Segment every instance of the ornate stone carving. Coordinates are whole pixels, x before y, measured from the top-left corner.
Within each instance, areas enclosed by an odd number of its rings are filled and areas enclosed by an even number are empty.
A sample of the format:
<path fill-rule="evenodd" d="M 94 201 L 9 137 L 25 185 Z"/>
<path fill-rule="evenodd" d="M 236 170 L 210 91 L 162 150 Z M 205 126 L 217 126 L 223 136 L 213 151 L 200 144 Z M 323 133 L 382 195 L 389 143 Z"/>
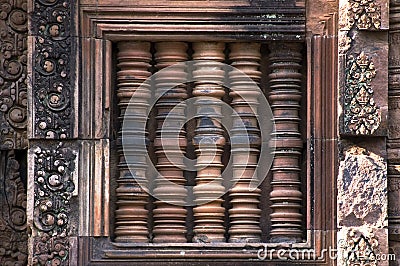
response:
<path fill-rule="evenodd" d="M 186 137 L 186 133 L 183 127 L 185 123 L 185 105 L 179 104 L 188 97 L 186 84 L 175 86 L 176 81 L 178 83 L 187 81 L 187 71 L 185 66 L 175 66 L 164 71 L 163 74 L 157 77 L 155 81 L 156 85 L 156 98 L 160 97 L 156 105 L 157 109 L 157 135 L 155 139 L 154 144 L 156 150 L 157 162 L 156 166 L 159 173 L 164 178 L 156 180 L 156 187 L 154 190 L 154 196 L 161 198 L 155 202 L 156 207 L 153 211 L 154 223 L 153 233 L 154 235 L 153 242 L 186 242 L 186 216 L 187 212 L 184 206 L 187 194 L 185 187 L 186 182 L 183 169 L 183 155 L 186 151 L 187 142 Z M 186 52 L 188 47 L 186 43 L 180 42 L 162 42 L 155 45 L 156 51 L 155 55 L 156 63 L 156 67 L 160 70 L 176 63 L 188 60 L 188 56 Z M 170 186 L 171 182 L 180 186 Z M 167 198 L 171 204 L 164 202 Z"/>
<path fill-rule="evenodd" d="M 73 107 L 75 74 L 73 70 L 76 62 L 75 62 L 73 30 L 71 19 L 72 7 L 70 1 L 36 0 L 33 5 L 34 9 L 32 13 L 32 35 L 34 35 L 33 60 L 32 90 L 33 92 L 33 120 L 32 124 L 33 128 L 32 137 L 60 139 L 73 137 L 74 127 L 74 112 Z"/>
<path fill-rule="evenodd" d="M 378 239 L 374 234 L 372 230 L 369 231 L 365 234 L 356 229 L 349 229 L 346 234 L 345 239 L 339 239 L 339 247 L 342 252 L 342 262 L 345 263 L 340 265 L 352 265 L 369 266 L 378 265 L 377 254 L 379 253 L 378 248 L 379 244 Z"/>
<path fill-rule="evenodd" d="M 194 65 L 193 75 L 195 82 L 195 87 L 193 91 L 193 96 L 207 96 L 215 99 L 203 99 L 196 100 L 197 113 L 199 117 L 197 120 L 197 126 L 193 140 L 193 144 L 196 148 L 197 162 L 197 172 L 196 185 L 193 189 L 196 203 L 201 204 L 193 209 L 195 218 L 194 237 L 193 242 L 225 242 L 225 233 L 224 222 L 225 210 L 222 206 L 223 200 L 219 197 L 224 194 L 225 189 L 222 183 L 222 179 L 221 175 L 223 166 L 221 161 L 225 140 L 223 134 L 223 130 L 220 120 L 222 116 L 221 98 L 225 95 L 225 91 L 221 83 L 224 79 L 225 73 L 218 64 L 214 64 L 209 60 L 223 62 L 225 58 L 224 52 L 225 44 L 213 42 L 200 42 L 192 44 L 194 52 L 193 57 L 194 60 L 208 60 L 204 62 L 196 62 Z"/>
<path fill-rule="evenodd" d="M 357 56 L 350 55 L 347 61 L 346 68 L 346 85 L 344 95 L 344 132 L 348 134 L 361 135 L 369 135 L 374 133 L 380 125 L 381 119 L 381 113 L 379 108 L 375 103 L 373 97 L 374 92 L 371 86 L 371 82 L 376 74 L 375 66 L 368 56 L 363 51 Z"/>
<path fill-rule="evenodd" d="M 118 90 L 117 95 L 119 101 L 120 113 L 119 119 L 121 126 L 125 118 L 125 132 L 119 131 L 118 142 L 119 162 L 118 166 L 119 176 L 117 180 L 118 185 L 116 191 L 116 195 L 117 199 L 116 204 L 117 208 L 115 212 L 115 241 L 120 242 L 149 242 L 149 234 L 147 226 L 148 222 L 148 211 L 145 207 L 149 198 L 147 188 L 143 188 L 147 182 L 146 175 L 146 171 L 148 167 L 146 160 L 146 150 L 136 143 L 141 143 L 146 137 L 148 133 L 142 131 L 147 120 L 148 99 L 150 98 L 151 92 L 150 86 L 141 84 L 152 74 L 149 69 L 152 56 L 149 42 L 120 42 L 118 45 L 119 51 L 117 55 L 118 65 L 119 70 L 117 73 Z M 132 96 L 135 92 L 135 107 L 133 111 L 126 114 L 126 111 Z M 122 134 L 128 134 L 131 141 L 122 147 Z M 125 161 L 125 155 L 130 156 L 130 162 Z"/>
<path fill-rule="evenodd" d="M 381 25 L 381 10 L 380 6 L 376 4 L 375 0 L 349 0 L 349 7 L 348 11 L 349 13 L 347 17 L 347 26 L 350 30 L 355 24 L 358 29 L 363 30 L 380 29 Z"/>
<path fill-rule="evenodd" d="M 59 235 L 52 236 L 48 233 L 44 233 L 39 237 L 35 237 L 33 249 L 34 255 L 32 262 L 32 265 L 61 265 L 66 266 L 70 265 L 69 262 L 69 242 L 67 237 L 63 237 Z"/>
<path fill-rule="evenodd" d="M 33 261 L 33 265 L 68 265 L 69 243 L 68 239 L 70 227 L 70 200 L 76 185 L 73 181 L 73 174 L 75 167 L 74 161 L 76 157 L 76 153 L 72 148 L 64 147 L 63 142 L 56 145 L 52 145 L 46 148 L 42 148 L 38 146 L 33 148 L 34 156 L 34 214 L 33 214 L 36 236 L 34 240 Z"/>
<path fill-rule="evenodd" d="M 256 171 L 261 140 L 257 119 L 257 110 L 259 93 L 254 89 L 254 85 L 245 80 L 239 76 L 237 71 L 232 71 L 229 75 L 232 91 L 229 93 L 233 100 L 231 104 L 239 116 L 233 115 L 233 123 L 231 145 L 231 151 L 233 159 L 233 176 L 232 180 L 235 184 L 230 193 L 232 207 L 229 211 L 230 217 L 229 242 L 260 242 L 261 238 L 260 218 L 261 212 L 259 207 L 261 191 L 259 188 L 252 190 L 250 184 Z M 232 43 L 230 46 L 230 52 L 229 57 L 232 66 L 238 69 L 253 79 L 256 83 L 260 83 L 261 73 L 259 70 L 261 57 L 259 43 Z M 246 128 L 241 127 L 242 122 Z"/>
<path fill-rule="evenodd" d="M 293 242 L 299 241 L 302 237 L 302 221 L 301 206 L 302 198 L 300 174 L 300 159 L 302 155 L 303 144 L 299 128 L 300 119 L 299 114 L 301 95 L 301 82 L 302 74 L 300 73 L 302 56 L 300 52 L 301 48 L 301 44 L 291 44 L 275 43 L 270 46 L 271 53 L 269 57 L 271 63 L 270 67 L 271 71 L 269 75 L 271 92 L 269 96 L 274 117 L 275 127 L 271 142 L 275 143 L 274 158 L 272 169 L 272 190 L 270 194 L 270 199 L 272 202 L 272 209 L 271 220 L 272 228 L 270 234 L 272 242 L 280 242 L 284 241 Z"/>
<path fill-rule="evenodd" d="M 20 173 L 20 165 L 16 159 L 13 152 L 2 151 L 0 161 L 1 172 L 0 181 L 0 265 L 26 265 L 28 256 L 27 247 L 28 236 L 26 230 L 26 202 L 27 198 L 26 193 L 26 180 L 23 180 L 22 176 Z"/>
<path fill-rule="evenodd" d="M 4 0 L 0 2 L 0 149 L 19 149 L 27 147 L 26 124 L 27 126 L 27 30 L 27 5 L 26 1 L 6 1 Z"/>

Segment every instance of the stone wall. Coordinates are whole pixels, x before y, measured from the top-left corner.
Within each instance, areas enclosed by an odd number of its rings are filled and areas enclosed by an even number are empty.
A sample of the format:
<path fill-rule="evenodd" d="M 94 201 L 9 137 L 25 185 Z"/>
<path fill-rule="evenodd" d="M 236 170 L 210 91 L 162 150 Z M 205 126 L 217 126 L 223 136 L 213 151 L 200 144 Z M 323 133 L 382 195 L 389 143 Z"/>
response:
<path fill-rule="evenodd" d="M 0 6 L 0 265 L 25 265 L 78 265 L 96 261 L 105 265 L 114 259 L 128 263 L 126 257 L 137 258 L 145 254 L 155 261 L 157 248 L 144 245 L 132 252 L 121 244 L 117 249 L 110 239 L 113 234 L 112 224 L 114 203 L 111 190 L 115 183 L 110 176 L 110 163 L 116 160 L 111 120 L 114 97 L 105 88 L 111 88 L 116 70 L 111 69 L 113 44 L 131 38 L 170 38 L 172 32 L 181 38 L 201 31 L 193 41 L 206 37 L 231 41 L 245 37 L 252 41 L 267 42 L 286 41 L 304 43 L 307 64 L 302 73 L 308 82 L 304 99 L 307 121 L 303 124 L 305 135 L 304 150 L 306 179 L 304 205 L 304 230 L 295 231 L 299 240 L 304 231 L 306 243 L 294 244 L 295 248 L 338 248 L 338 260 L 317 261 L 342 265 L 400 265 L 400 153 L 399 106 L 400 100 L 399 36 L 400 0 L 311 0 L 305 1 L 285 0 L 266 0 L 248 1 L 212 1 L 212 5 L 203 1 L 193 1 L 194 6 L 186 6 L 180 1 L 137 1 L 137 7 L 129 1 L 119 1 L 120 7 L 112 0 L 85 1 L 54 0 L 14 1 L 2 0 Z M 189 30 L 171 30 L 167 20 L 174 16 L 176 24 L 198 16 L 205 20 L 213 19 L 223 29 L 216 30 L 197 20 L 184 26 Z M 218 250 L 237 257 L 245 263 L 256 255 L 248 249 L 245 253 L 234 245 Z M 278 17 L 267 10 L 271 4 L 285 11 Z M 185 252 L 193 252 L 193 262 L 200 263 L 201 256 L 194 255 L 199 250 L 187 248 Z M 397 260 L 391 261 L 379 258 L 394 253 Z M 218 14 L 228 26 L 213 18 L 211 14 Z M 209 9 L 209 13 L 195 12 L 196 7 Z M 128 7 L 135 11 L 135 18 L 123 9 Z M 208 249 L 209 258 L 219 257 Z M 294 247 L 279 243 L 275 247 Z M 111 260 L 100 261 L 108 255 Z"/>

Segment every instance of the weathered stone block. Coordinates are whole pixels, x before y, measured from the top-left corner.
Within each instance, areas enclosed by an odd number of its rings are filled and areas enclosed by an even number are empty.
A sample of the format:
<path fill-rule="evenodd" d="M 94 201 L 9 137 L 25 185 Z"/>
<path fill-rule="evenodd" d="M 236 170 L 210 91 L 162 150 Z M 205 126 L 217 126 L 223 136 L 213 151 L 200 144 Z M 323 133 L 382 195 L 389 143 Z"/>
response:
<path fill-rule="evenodd" d="M 338 227 L 361 226 L 372 226 L 381 228 L 387 226 L 387 187 L 386 164 L 383 158 L 360 147 L 352 146 L 343 153 L 345 157 L 340 166 L 338 181 Z"/>

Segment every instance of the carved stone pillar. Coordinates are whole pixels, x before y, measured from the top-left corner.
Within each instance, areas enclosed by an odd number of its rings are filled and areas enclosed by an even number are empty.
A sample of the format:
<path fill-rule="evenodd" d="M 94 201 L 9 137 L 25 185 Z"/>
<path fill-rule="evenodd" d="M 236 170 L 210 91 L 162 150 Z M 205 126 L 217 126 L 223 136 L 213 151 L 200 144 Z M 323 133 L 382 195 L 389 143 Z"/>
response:
<path fill-rule="evenodd" d="M 81 88 L 78 79 L 78 53 L 76 49 L 78 40 L 75 20 L 77 13 L 73 1 L 49 1 L 33 0 L 21 5 L 22 10 L 28 7 L 28 15 L 24 15 L 20 9 L 15 10 L 13 19 L 8 20 L 10 24 L 18 25 L 24 19 L 29 18 L 28 49 L 27 61 L 28 111 L 28 168 L 27 203 L 28 227 L 30 231 L 28 248 L 29 252 L 28 265 L 69 265 L 75 263 L 74 254 L 76 254 L 79 223 L 79 218 L 76 214 L 80 206 L 78 198 L 79 182 L 77 161 L 79 146 L 78 136 L 79 102 L 78 96 Z M 12 113 L 20 120 L 23 114 L 16 110 Z M 3 0 L 1 7 L 3 16 L 6 7 Z M 14 72 L 17 68 L 16 64 L 11 64 Z M 20 31 L 24 28 L 19 25 Z"/>
<path fill-rule="evenodd" d="M 275 43 L 269 46 L 271 52 L 269 57 L 271 73 L 269 75 L 271 92 L 269 96 L 273 113 L 275 125 L 275 130 L 272 137 L 272 141 L 275 145 L 274 158 L 272 169 L 273 176 L 271 184 L 273 189 L 269 196 L 272 203 L 272 209 L 271 220 L 272 228 L 270 234 L 272 242 L 280 242 L 284 241 L 295 242 L 302 238 L 302 232 L 301 228 L 302 222 L 301 206 L 302 194 L 300 187 L 300 160 L 302 153 L 303 144 L 299 128 L 300 117 L 299 114 L 301 96 L 301 81 L 300 64 L 302 57 L 300 51 L 302 45 L 294 43 L 290 44 L 279 43 Z"/>
<path fill-rule="evenodd" d="M 28 97 L 27 87 L 29 80 L 27 76 L 27 68 L 28 52 L 27 48 L 28 28 L 27 0 L 13 1 L 1 1 L 0 10 L 0 88 L 0 265 L 28 265 L 27 200 L 26 167 L 22 167 L 21 159 L 26 159 L 26 151 L 23 152 L 25 158 L 17 158 L 15 149 L 26 149 L 28 145 L 27 132 L 27 113 Z"/>
<path fill-rule="evenodd" d="M 221 98 L 225 95 L 225 91 L 222 85 L 220 85 L 224 78 L 225 73 L 218 64 L 213 63 L 209 60 L 222 62 L 225 58 L 224 51 L 225 46 L 224 43 L 205 42 L 193 43 L 193 48 L 194 52 L 193 57 L 194 60 L 206 60 L 203 62 L 197 62 L 194 64 L 193 77 L 195 81 L 195 87 L 193 91 L 193 96 L 205 96 L 210 97 L 196 100 L 197 113 L 200 117 L 197 120 L 197 126 L 193 143 L 196 149 L 197 159 L 196 165 L 197 171 L 196 185 L 193 189 L 196 203 L 200 204 L 194 208 L 195 225 L 194 230 L 195 235 L 193 241 L 196 242 L 225 242 L 224 216 L 225 210 L 222 206 L 223 200 L 218 196 L 222 195 L 225 189 L 222 183 L 221 171 L 223 167 L 221 159 L 225 142 L 222 126 L 220 120 L 222 116 L 221 111 Z"/>
<path fill-rule="evenodd" d="M 117 55 L 118 65 L 119 70 L 117 73 L 118 88 L 117 95 L 119 101 L 118 104 L 120 108 L 120 121 L 122 125 L 124 119 L 124 129 L 126 132 L 119 131 L 119 154 L 120 158 L 118 166 L 119 176 L 117 180 L 118 186 L 116 190 L 116 195 L 117 199 L 116 203 L 117 209 L 115 213 L 115 241 L 120 242 L 149 242 L 148 237 L 149 233 L 147 228 L 148 212 L 145 207 L 148 201 L 147 188 L 143 188 L 139 184 L 146 185 L 146 173 L 147 167 L 146 156 L 147 150 L 136 143 L 142 143 L 143 139 L 147 137 L 147 132 L 142 132 L 147 119 L 148 100 L 150 97 L 150 87 L 142 84 L 152 73 L 148 70 L 152 56 L 150 52 L 150 43 L 146 42 L 122 42 L 118 44 L 119 51 Z M 125 114 L 130 100 L 135 92 L 135 108 L 130 109 L 129 113 Z M 125 143 L 122 149 L 122 134 L 130 139 L 129 143 Z M 130 157 L 129 161 L 130 165 L 126 162 L 125 155 Z"/>
<path fill-rule="evenodd" d="M 400 156 L 399 152 L 400 146 L 400 128 L 399 124 L 400 120 L 400 4 L 395 1 L 392 1 L 390 11 L 389 49 L 389 104 L 389 117 L 388 134 L 387 146 L 388 156 L 388 206 L 389 238 L 389 245 L 398 258 L 399 257 L 400 251 L 400 209 L 399 205 L 400 195 Z"/>
<path fill-rule="evenodd" d="M 259 207 L 259 199 L 261 192 L 260 188 L 251 189 L 250 183 L 256 171 L 260 145 L 260 134 L 257 124 L 258 91 L 253 88 L 254 84 L 249 84 L 249 80 L 244 80 L 237 71 L 232 71 L 229 76 L 231 87 L 230 95 L 233 99 L 231 104 L 238 115 L 233 115 L 233 124 L 231 144 L 232 146 L 231 151 L 233 159 L 233 176 L 232 180 L 235 184 L 230 193 L 232 207 L 229 211 L 231 222 L 229 232 L 230 237 L 229 242 L 259 242 L 261 238 L 260 217 L 261 211 Z M 230 45 L 230 51 L 229 58 L 233 67 L 235 67 L 253 79 L 256 83 L 260 83 L 261 73 L 259 70 L 261 56 L 259 43 L 234 43 Z"/>
<path fill-rule="evenodd" d="M 379 255 L 387 254 L 388 244 L 387 217 L 387 183 L 386 140 L 389 122 L 388 117 L 388 36 L 389 22 L 388 18 L 389 0 L 372 0 L 368 1 L 348 0 L 340 0 L 339 4 L 338 27 L 338 73 L 339 85 L 338 89 L 339 105 L 338 110 L 339 120 L 338 159 L 339 163 L 337 181 L 337 225 L 338 265 L 370 264 L 381 265 L 389 265 L 388 260 L 379 260 Z M 378 255 L 375 257 L 368 257 L 366 252 Z"/>
<path fill-rule="evenodd" d="M 154 190 L 154 196 L 158 199 L 155 203 L 157 207 L 153 210 L 154 224 L 153 232 L 154 236 L 153 242 L 157 243 L 162 242 L 186 242 L 186 227 L 185 223 L 187 211 L 184 206 L 187 192 L 184 186 L 186 182 L 183 173 L 183 156 L 187 147 L 186 133 L 183 127 L 185 122 L 185 106 L 180 103 L 188 97 L 185 84 L 175 86 L 176 83 L 185 82 L 187 78 L 186 67 L 181 65 L 171 67 L 158 74 L 155 81 L 156 85 L 156 98 L 160 97 L 156 105 L 157 109 L 157 135 L 154 142 L 158 164 L 156 166 L 161 177 L 156 180 L 156 187 Z M 188 58 L 186 51 L 188 47 L 186 43 L 182 42 L 162 42 L 156 44 L 156 50 L 155 59 L 159 70 L 179 62 L 186 61 Z M 173 186 L 175 184 L 180 186 Z"/>

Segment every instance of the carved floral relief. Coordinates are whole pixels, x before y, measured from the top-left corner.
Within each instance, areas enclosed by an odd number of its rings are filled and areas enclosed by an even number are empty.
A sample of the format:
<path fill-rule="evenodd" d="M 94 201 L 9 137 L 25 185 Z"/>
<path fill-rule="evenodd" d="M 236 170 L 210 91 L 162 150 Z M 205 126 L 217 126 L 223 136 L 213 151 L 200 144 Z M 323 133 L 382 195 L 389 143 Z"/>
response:
<path fill-rule="evenodd" d="M 357 56 L 349 55 L 346 66 L 346 85 L 344 99 L 344 107 L 345 105 L 344 116 L 345 132 L 351 134 L 362 135 L 373 134 L 378 128 L 381 122 L 381 112 L 379 107 L 375 104 L 373 96 L 375 92 L 371 86 L 371 81 L 376 75 L 376 70 L 374 64 L 364 52 L 362 52 Z"/>
<path fill-rule="evenodd" d="M 347 19 L 347 27 L 350 29 L 354 25 L 356 25 L 357 29 L 363 30 L 380 29 L 381 25 L 381 10 L 380 6 L 376 4 L 375 0 L 349 0 L 349 13 Z"/>
<path fill-rule="evenodd" d="M 49 265 L 46 263 L 51 263 L 51 265 L 68 265 L 68 256 L 69 244 L 68 237 L 69 233 L 70 209 L 70 200 L 75 189 L 75 185 L 73 181 L 74 160 L 76 156 L 75 152 L 70 148 L 64 147 L 63 143 L 60 143 L 54 147 L 45 149 L 38 147 L 34 148 L 35 164 L 34 180 L 35 186 L 34 219 L 34 224 L 38 231 L 34 246 L 33 263 L 36 265 Z"/>
<path fill-rule="evenodd" d="M 35 43 L 33 55 L 34 74 L 33 75 L 33 85 L 34 127 L 34 137 L 57 138 L 61 139 L 71 137 L 73 128 L 72 124 L 73 116 L 73 105 L 72 100 L 74 83 L 73 82 L 75 74 L 71 74 L 71 68 L 75 62 L 72 54 L 71 17 L 71 7 L 68 1 L 40 0 L 35 2 L 32 20 L 32 31 L 35 36 Z"/>

